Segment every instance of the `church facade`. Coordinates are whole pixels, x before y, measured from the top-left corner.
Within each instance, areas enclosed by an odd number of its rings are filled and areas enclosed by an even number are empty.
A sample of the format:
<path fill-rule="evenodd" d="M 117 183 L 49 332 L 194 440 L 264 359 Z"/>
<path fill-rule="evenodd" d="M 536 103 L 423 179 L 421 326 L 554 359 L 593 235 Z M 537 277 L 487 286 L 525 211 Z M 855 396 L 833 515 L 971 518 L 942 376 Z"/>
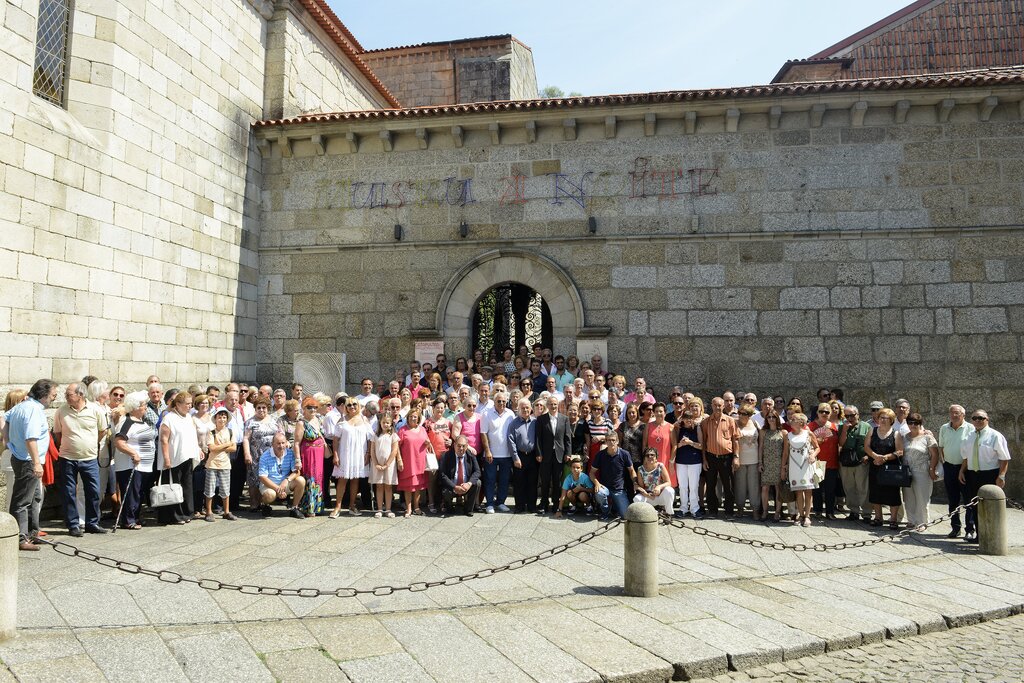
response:
<path fill-rule="evenodd" d="M 940 415 L 951 401 L 992 407 L 1010 440 L 1019 444 L 1024 324 L 1024 67 L 988 68 L 971 71 L 618 96 L 536 100 L 530 50 L 509 36 L 368 52 L 321 0 L 262 0 L 68 3 L 64 0 L 1 0 L 0 22 L 7 38 L 0 50 L 0 226 L 0 386 L 24 385 L 44 375 L 67 381 L 89 373 L 134 384 L 154 372 L 167 382 L 288 381 L 296 352 L 346 353 L 349 379 L 387 376 L 412 357 L 417 341 L 442 341 L 449 358 L 469 354 L 474 346 L 539 340 L 563 354 L 600 348 L 610 366 L 662 389 L 677 383 L 704 392 L 738 389 L 803 392 L 820 385 L 842 385 L 853 401 L 904 394 L 925 414 Z M 396 91 L 429 106 L 406 109 Z M 64 26 L 66 52 L 51 39 Z"/>

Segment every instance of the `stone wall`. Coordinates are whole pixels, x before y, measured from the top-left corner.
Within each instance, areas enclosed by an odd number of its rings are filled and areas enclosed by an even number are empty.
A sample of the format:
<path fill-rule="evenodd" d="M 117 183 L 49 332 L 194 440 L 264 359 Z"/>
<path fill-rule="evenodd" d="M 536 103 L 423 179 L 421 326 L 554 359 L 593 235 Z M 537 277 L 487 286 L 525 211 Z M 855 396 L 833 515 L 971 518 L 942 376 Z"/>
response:
<path fill-rule="evenodd" d="M 1018 234 L 1023 223 L 1024 131 L 1019 121 L 1020 89 L 1004 93 L 983 122 L 979 93 L 956 93 L 958 102 L 944 123 L 934 103 L 915 99 L 913 105 L 859 107 L 839 100 L 812 109 L 784 111 L 772 125 L 767 103 L 698 114 L 637 112 L 573 111 L 575 118 L 509 115 L 429 121 L 429 132 L 391 130 L 391 152 L 383 152 L 370 128 L 359 133 L 359 152 L 353 155 L 337 127 L 317 126 L 326 139 L 325 155 L 298 141 L 308 130 L 291 128 L 293 157 L 281 158 L 273 146 L 264 161 L 265 184 L 260 266 L 258 377 L 287 382 L 293 352 L 346 352 L 350 378 L 387 377 L 411 357 L 416 337 L 443 336 L 450 357 L 468 352 L 465 316 L 488 287 L 510 279 L 536 287 L 546 299 L 579 296 L 581 310 L 559 303 L 566 330 L 555 334 L 555 352 L 574 352 L 577 332 L 607 338 L 609 364 L 629 376 L 644 375 L 661 393 L 677 382 L 706 396 L 732 388 L 812 397 L 816 386 L 845 386 L 849 401 L 908 397 L 934 428 L 949 402 L 989 408 L 1018 450 L 1023 425 L 1024 245 Z M 394 224 L 402 225 L 402 241 L 394 241 Z M 443 131 L 462 122 L 458 137 Z M 458 237 L 462 220 L 470 236 Z"/>
<path fill-rule="evenodd" d="M 268 26 L 268 74 L 266 92 L 266 118 L 290 117 L 312 112 L 354 111 L 376 109 L 389 106 L 383 97 L 352 64 L 340 49 L 297 1 L 280 2 Z"/>
<path fill-rule="evenodd" d="M 141 382 L 153 371 L 172 382 L 222 380 L 253 371 L 256 327 L 256 227 L 260 169 L 259 156 L 252 154 L 250 123 L 262 115 L 265 17 L 250 2 L 78 2 L 74 14 L 67 110 L 31 95 L 37 2 L 0 1 L 0 22 L 5 39 L 0 47 L 0 248 L 0 392 L 48 375 L 64 382 L 90 373 L 121 382 Z"/>
<path fill-rule="evenodd" d="M 369 65 L 405 107 L 433 106 L 466 102 L 533 98 L 537 96 L 536 78 L 531 51 L 511 35 L 376 50 L 362 54 L 361 58 Z"/>

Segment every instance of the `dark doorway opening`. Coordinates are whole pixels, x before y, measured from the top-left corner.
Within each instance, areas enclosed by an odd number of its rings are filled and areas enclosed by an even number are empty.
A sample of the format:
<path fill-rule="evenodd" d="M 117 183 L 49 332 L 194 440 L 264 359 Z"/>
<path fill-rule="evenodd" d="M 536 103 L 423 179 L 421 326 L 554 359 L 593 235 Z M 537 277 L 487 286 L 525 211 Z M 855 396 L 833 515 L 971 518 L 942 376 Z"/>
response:
<path fill-rule="evenodd" d="M 479 299 L 473 311 L 471 348 L 483 350 L 485 359 L 494 349 L 501 357 L 501 351 L 507 347 L 516 351 L 521 344 L 531 348 L 535 343 L 539 343 L 545 348 L 553 348 L 553 340 L 551 315 L 546 303 L 538 292 L 525 285 L 517 283 L 507 283 L 491 288 Z"/>

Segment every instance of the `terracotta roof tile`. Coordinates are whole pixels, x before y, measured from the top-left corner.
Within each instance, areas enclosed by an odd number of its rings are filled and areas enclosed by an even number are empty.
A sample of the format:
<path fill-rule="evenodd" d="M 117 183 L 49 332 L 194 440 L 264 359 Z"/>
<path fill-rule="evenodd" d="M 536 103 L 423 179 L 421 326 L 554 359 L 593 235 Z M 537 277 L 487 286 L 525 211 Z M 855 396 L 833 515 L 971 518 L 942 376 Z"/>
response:
<path fill-rule="evenodd" d="M 1024 64 L 1024 0 L 919 0 L 896 13 L 811 57 L 817 59 L 832 57 L 845 57 L 854 59 L 848 75 L 853 78 L 867 78 L 912 73 L 936 73 Z"/>
<path fill-rule="evenodd" d="M 499 40 L 515 40 L 511 34 L 502 34 L 500 35 L 493 35 L 459 39 L 444 41 L 437 41 L 414 44 L 364 50 L 360 53 L 371 55 L 375 53 L 404 50 L 420 50 L 427 51 L 433 48 L 466 43 Z"/>
<path fill-rule="evenodd" d="M 696 102 L 782 96 L 794 96 L 849 92 L 869 92 L 966 87 L 981 87 L 1024 84 L 1024 66 L 948 73 L 912 75 L 880 78 L 787 83 L 711 89 L 657 92 L 596 96 L 504 101 L 425 107 L 314 114 L 276 120 L 257 121 L 252 125 L 259 127 L 326 122 L 425 118 L 466 114 L 493 113 L 513 111 L 539 111 L 557 109 L 580 109 L 609 105 L 650 104 L 681 102 Z"/>

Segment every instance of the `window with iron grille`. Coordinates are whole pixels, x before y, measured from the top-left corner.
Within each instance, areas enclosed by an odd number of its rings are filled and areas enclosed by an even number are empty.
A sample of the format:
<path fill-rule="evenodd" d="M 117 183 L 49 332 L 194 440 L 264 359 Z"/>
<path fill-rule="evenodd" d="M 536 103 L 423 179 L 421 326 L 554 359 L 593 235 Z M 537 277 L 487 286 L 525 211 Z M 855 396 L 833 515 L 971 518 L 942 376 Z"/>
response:
<path fill-rule="evenodd" d="M 59 106 L 65 106 L 68 71 L 68 46 L 70 35 L 72 8 L 72 0 L 40 0 L 38 17 L 34 68 L 33 73 L 33 93 Z"/>

